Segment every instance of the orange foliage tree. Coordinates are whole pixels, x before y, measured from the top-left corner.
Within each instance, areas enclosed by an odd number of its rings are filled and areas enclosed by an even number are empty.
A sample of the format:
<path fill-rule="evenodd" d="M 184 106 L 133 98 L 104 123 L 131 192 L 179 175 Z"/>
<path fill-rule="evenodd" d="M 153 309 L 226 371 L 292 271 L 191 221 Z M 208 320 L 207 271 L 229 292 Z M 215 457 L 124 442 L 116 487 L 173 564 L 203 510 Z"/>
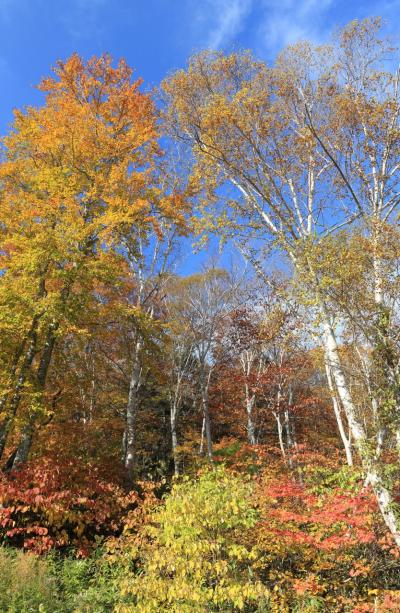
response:
<path fill-rule="evenodd" d="M 47 96 L 44 106 L 16 112 L 12 130 L 4 140 L 3 160 L 0 166 L 0 268 L 2 272 L 0 292 L 1 313 L 0 326 L 4 350 L 1 355 L 0 402 L 0 456 L 2 456 L 10 433 L 16 430 L 20 435 L 11 465 L 15 466 L 25 461 L 29 453 L 36 424 L 49 410 L 46 383 L 56 344 L 60 338 L 85 332 L 85 315 L 94 314 L 103 300 L 103 289 L 119 283 L 124 266 L 123 244 L 127 236 L 133 249 L 139 228 L 143 236 L 156 231 L 155 209 L 171 216 L 182 204 L 182 199 L 165 195 L 155 179 L 155 163 L 161 152 L 158 147 L 155 109 L 150 96 L 140 91 L 141 80 L 132 81 L 132 71 L 122 59 L 115 68 L 109 56 L 94 57 L 86 63 L 76 54 L 67 61 L 57 63 L 53 77 L 44 79 L 39 87 Z"/>

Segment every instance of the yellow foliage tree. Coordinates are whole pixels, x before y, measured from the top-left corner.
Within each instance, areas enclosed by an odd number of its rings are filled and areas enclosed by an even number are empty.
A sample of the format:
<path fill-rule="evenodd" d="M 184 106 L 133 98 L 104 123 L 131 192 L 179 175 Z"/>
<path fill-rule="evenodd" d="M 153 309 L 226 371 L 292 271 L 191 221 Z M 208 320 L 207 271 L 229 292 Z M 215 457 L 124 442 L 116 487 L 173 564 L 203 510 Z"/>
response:
<path fill-rule="evenodd" d="M 155 162 L 160 153 L 157 142 L 156 115 L 151 97 L 140 91 L 141 80 L 132 81 L 132 71 L 123 60 L 114 68 L 108 55 L 93 58 L 86 63 L 76 54 L 67 61 L 57 63 L 54 77 L 43 80 L 39 88 L 47 95 L 43 107 L 17 111 L 12 129 L 4 141 L 4 154 L 0 169 L 0 329 L 3 349 L 0 360 L 0 458 L 19 414 L 22 436 L 13 462 L 14 466 L 26 460 L 31 445 L 35 422 L 42 411 L 47 374 L 58 337 L 85 329 L 85 314 L 98 303 L 103 288 L 117 283 L 124 268 L 121 236 L 152 233 L 155 229 L 154 209 L 165 209 L 170 216 L 176 202 L 163 196 L 155 185 Z"/>

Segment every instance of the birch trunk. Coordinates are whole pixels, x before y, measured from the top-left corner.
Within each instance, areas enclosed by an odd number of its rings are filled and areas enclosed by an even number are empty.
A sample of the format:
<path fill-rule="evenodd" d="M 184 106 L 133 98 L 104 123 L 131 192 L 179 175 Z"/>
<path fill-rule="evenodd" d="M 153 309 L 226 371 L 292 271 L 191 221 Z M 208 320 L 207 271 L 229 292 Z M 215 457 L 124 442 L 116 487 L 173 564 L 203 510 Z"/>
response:
<path fill-rule="evenodd" d="M 340 406 L 333 383 L 330 365 L 327 358 L 325 361 L 325 367 L 327 380 L 337 424 L 338 428 L 342 441 L 345 450 L 346 458 L 348 466 L 353 466 L 353 458 L 350 437 L 347 436 L 344 426 L 340 409 Z"/>
<path fill-rule="evenodd" d="M 205 420 L 203 415 L 202 423 L 201 434 L 199 450 L 199 455 L 202 455 L 204 450 L 204 444 L 205 426 Z"/>
<path fill-rule="evenodd" d="M 177 419 L 178 405 L 178 401 L 176 393 L 171 407 L 170 417 L 171 437 L 171 441 L 172 453 L 174 465 L 174 472 L 175 476 L 179 476 L 179 460 L 177 450 L 178 445 L 177 428 Z"/>
<path fill-rule="evenodd" d="M 348 385 L 341 364 L 336 338 L 331 324 L 327 318 L 323 323 L 324 331 L 325 353 L 333 381 L 337 390 L 339 398 L 345 412 L 355 442 L 358 446 L 365 439 L 365 435 L 363 427 L 356 416 L 356 412 Z"/>
<path fill-rule="evenodd" d="M 391 533 L 396 545 L 400 547 L 400 526 L 398 517 L 394 511 L 395 503 L 390 487 L 387 485 L 380 469 L 378 459 L 374 455 L 369 448 L 367 437 L 363 427 L 357 417 L 355 409 L 342 368 L 335 335 L 329 320 L 325 320 L 324 324 L 326 357 L 330 365 L 333 379 L 335 384 L 350 427 L 353 438 L 358 451 L 365 474 L 367 482 L 371 485 L 378 503 L 381 514 L 387 527 Z"/>
<path fill-rule="evenodd" d="M 250 445 L 256 445 L 255 428 L 253 420 L 253 410 L 255 402 L 255 395 L 250 395 L 249 385 L 246 382 L 245 387 L 245 396 L 247 419 L 247 428 L 248 440 Z"/>
<path fill-rule="evenodd" d="M 286 463 L 286 453 L 284 445 L 283 436 L 283 428 L 279 412 L 273 412 L 273 414 L 276 420 L 277 426 L 278 438 L 279 444 L 283 459 Z"/>
<path fill-rule="evenodd" d="M 211 374 L 211 370 L 207 375 L 205 371 L 205 366 L 203 363 L 200 367 L 200 377 L 201 399 L 202 408 L 204 424 L 204 431 L 207 447 L 207 454 L 210 462 L 214 461 L 213 460 L 213 451 L 211 431 L 211 426 L 209 412 L 209 400 L 208 393 Z"/>
<path fill-rule="evenodd" d="M 126 470 L 128 481 L 132 482 L 133 471 L 135 460 L 135 449 L 136 423 L 139 400 L 139 392 L 141 381 L 141 373 L 140 354 L 142 347 L 142 339 L 138 338 L 135 345 L 133 363 L 130 381 L 128 398 L 126 410 L 126 424 L 124 436 L 125 448 L 124 466 Z"/>
<path fill-rule="evenodd" d="M 292 470 L 294 466 L 293 462 L 292 451 L 294 447 L 294 440 L 292 434 L 292 429 L 290 421 L 290 412 L 286 409 L 284 413 L 284 420 L 286 435 L 288 454 L 288 464 L 290 469 Z"/>
<path fill-rule="evenodd" d="M 368 481 L 372 488 L 375 494 L 381 514 L 384 520 L 386 525 L 390 531 L 397 546 L 400 547 L 400 529 L 399 520 L 394 510 L 394 500 L 389 488 L 385 486 L 384 480 L 377 467 L 371 466 L 368 470 L 367 475 Z"/>

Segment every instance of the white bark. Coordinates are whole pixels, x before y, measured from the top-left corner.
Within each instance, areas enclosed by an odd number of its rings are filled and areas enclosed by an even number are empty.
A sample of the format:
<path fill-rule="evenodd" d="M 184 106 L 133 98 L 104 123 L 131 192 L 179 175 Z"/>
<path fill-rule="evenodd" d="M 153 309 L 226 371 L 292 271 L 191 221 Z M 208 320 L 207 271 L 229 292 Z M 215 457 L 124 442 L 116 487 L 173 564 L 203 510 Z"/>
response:
<path fill-rule="evenodd" d="M 205 420 L 204 415 L 202 421 L 201 436 L 199 450 L 199 454 L 202 455 L 204 450 L 204 444 L 205 426 Z"/>
<path fill-rule="evenodd" d="M 177 433 L 176 426 L 176 416 L 171 413 L 171 438 L 172 450 L 174 465 L 174 472 L 175 476 L 179 476 L 179 460 L 177 451 L 178 443 Z"/>
<path fill-rule="evenodd" d="M 211 369 L 208 374 L 205 371 L 206 365 L 201 363 L 200 368 L 200 382 L 201 400 L 203 415 L 203 428 L 205 436 L 207 447 L 207 453 L 209 461 L 212 462 L 213 460 L 213 449 L 211 431 L 211 425 L 209 411 L 209 399 L 208 394 L 211 375 Z M 202 442 L 203 440 L 203 430 L 202 432 Z"/>
<path fill-rule="evenodd" d="M 366 482 L 371 485 L 373 490 L 382 516 L 387 527 L 391 533 L 396 545 L 400 547 L 400 529 L 399 520 L 394 510 L 394 500 L 390 488 L 385 483 L 379 465 L 379 458 L 371 452 L 365 431 L 357 416 L 355 408 L 347 384 L 342 368 L 336 340 L 332 326 L 327 318 L 324 323 L 326 356 L 331 368 L 332 376 L 348 420 L 352 435 L 358 450 L 366 478 Z"/>
<path fill-rule="evenodd" d="M 246 382 L 245 387 L 245 396 L 247 419 L 247 428 L 248 440 L 250 445 L 256 445 L 255 428 L 253 420 L 253 410 L 255 402 L 255 394 L 251 394 L 249 388 L 248 384 Z"/>
<path fill-rule="evenodd" d="M 284 421 L 285 425 L 286 435 L 288 454 L 288 464 L 291 470 L 293 468 L 293 464 L 292 451 L 295 445 L 294 440 L 292 434 L 292 430 L 290 420 L 290 414 L 288 410 L 285 410 L 284 415 Z"/>
<path fill-rule="evenodd" d="M 375 467 L 371 467 L 367 472 L 366 477 L 373 490 L 378 503 L 379 508 L 386 525 L 390 531 L 397 546 L 400 547 L 400 530 L 399 521 L 394 509 L 394 502 L 390 492 L 384 484 L 381 476 Z"/>
<path fill-rule="evenodd" d="M 135 457 L 135 445 L 136 423 L 138 407 L 138 394 L 141 382 L 141 374 L 140 353 L 142 346 L 142 340 L 139 336 L 135 344 L 132 369 L 130 381 L 128 399 L 126 411 L 125 442 L 125 454 L 124 463 L 128 478 L 128 480 L 132 480 L 132 472 L 134 467 Z"/>
<path fill-rule="evenodd" d="M 175 476 L 179 476 L 179 459 L 177 451 L 178 444 L 177 429 L 177 421 L 179 402 L 179 391 L 178 386 L 175 392 L 170 413 L 171 440 L 172 453 L 174 464 L 174 472 Z M 177 386 L 180 385 L 178 381 Z"/>
<path fill-rule="evenodd" d="M 324 330 L 325 352 L 326 358 L 331 374 L 334 383 L 337 390 L 340 401 L 344 409 L 353 437 L 357 445 L 364 441 L 365 437 L 364 430 L 356 415 L 356 412 L 348 385 L 343 371 L 339 355 L 337 341 L 332 326 L 327 317 L 323 323 Z"/>
<path fill-rule="evenodd" d="M 339 401 L 333 383 L 329 361 L 326 359 L 325 364 L 326 376 L 331 397 L 338 428 L 342 441 L 345 450 L 346 458 L 348 466 L 353 466 L 353 462 L 352 449 L 350 437 L 348 437 L 345 431 L 344 424 L 342 418 Z"/>
<path fill-rule="evenodd" d="M 283 440 L 283 429 L 280 417 L 280 413 L 278 412 L 273 412 L 273 414 L 276 420 L 279 444 L 282 455 L 284 461 L 286 461 L 286 453 Z"/>

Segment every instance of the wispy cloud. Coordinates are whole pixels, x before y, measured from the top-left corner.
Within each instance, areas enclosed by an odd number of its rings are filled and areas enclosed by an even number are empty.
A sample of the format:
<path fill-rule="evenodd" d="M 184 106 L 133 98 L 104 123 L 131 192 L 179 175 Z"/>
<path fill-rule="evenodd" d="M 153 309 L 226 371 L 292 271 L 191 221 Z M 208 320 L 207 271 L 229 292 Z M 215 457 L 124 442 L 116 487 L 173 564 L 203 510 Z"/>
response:
<path fill-rule="evenodd" d="M 253 0 L 204 0 L 198 3 L 195 14 L 195 26 L 202 45 L 203 46 L 215 49 L 219 49 L 230 43 L 244 29 L 246 18 L 250 13 L 252 8 Z"/>
<path fill-rule="evenodd" d="M 263 0 L 262 17 L 258 30 L 257 37 L 258 45 L 262 51 L 273 54 L 281 48 L 300 39 L 310 39 L 317 43 L 323 40 L 330 31 L 332 24 L 327 18 L 327 14 L 334 4 L 334 0 Z"/>
<path fill-rule="evenodd" d="M 244 32 L 247 39 L 251 38 L 255 50 L 264 55 L 273 55 L 282 47 L 297 40 L 305 38 L 317 41 L 323 40 L 330 32 L 332 25 L 332 21 L 326 17 L 335 4 L 335 0 L 204 0 L 200 2 L 196 0 L 188 0 L 192 7 L 192 18 L 197 37 L 201 42 L 201 46 L 218 49 L 222 48 L 239 39 Z M 385 0 L 389 2 L 397 2 L 400 0 Z"/>

